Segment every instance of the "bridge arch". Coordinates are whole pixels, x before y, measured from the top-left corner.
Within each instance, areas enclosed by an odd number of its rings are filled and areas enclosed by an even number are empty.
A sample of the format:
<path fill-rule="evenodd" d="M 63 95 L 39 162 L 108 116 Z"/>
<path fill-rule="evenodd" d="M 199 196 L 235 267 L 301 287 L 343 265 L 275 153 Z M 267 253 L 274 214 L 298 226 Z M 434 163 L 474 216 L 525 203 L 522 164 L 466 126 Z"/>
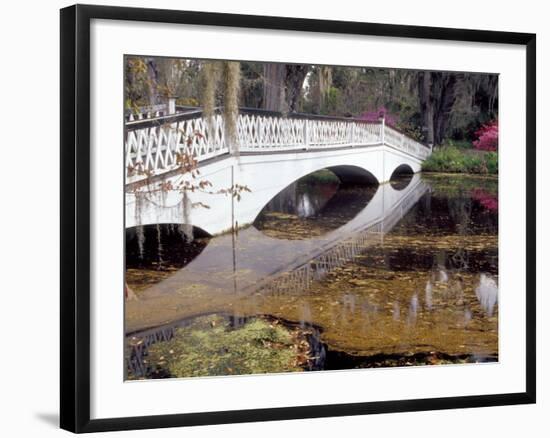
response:
<path fill-rule="evenodd" d="M 373 175 L 369 172 L 353 169 L 356 173 L 351 174 L 355 178 L 342 181 L 330 168 L 324 168 L 332 174 L 332 180 L 323 175 L 320 176 L 319 185 L 314 182 L 310 184 L 304 180 L 311 175 L 315 175 L 318 171 L 310 173 L 294 181 L 280 190 L 269 200 L 259 208 L 252 222 L 255 227 L 263 233 L 266 226 L 277 229 L 275 233 L 267 234 L 271 237 L 288 240 L 303 239 L 307 234 L 310 226 L 314 228 L 322 225 L 323 233 L 327 233 L 350 221 L 362 211 L 370 202 L 379 188 L 377 181 Z M 311 221 L 296 238 L 292 233 L 285 233 L 282 229 L 278 229 L 277 222 L 281 218 L 277 214 L 288 215 L 295 215 L 301 219 Z M 356 184 L 366 185 L 364 190 L 355 190 Z M 349 190 L 348 184 L 353 184 L 353 189 Z M 304 185 L 299 184 L 304 181 Z"/>
<path fill-rule="evenodd" d="M 181 268 L 197 257 L 207 246 L 209 239 L 201 239 L 212 236 L 199 227 L 172 223 L 159 223 L 131 227 L 126 229 L 125 239 L 126 255 L 126 265 L 127 269 L 138 268 L 158 270 L 160 276 L 165 269 Z"/>
<path fill-rule="evenodd" d="M 291 186 L 306 177 L 322 170 L 330 170 L 340 180 L 341 185 L 364 185 L 378 187 L 379 185 L 378 179 L 369 171 L 362 167 L 354 165 L 342 165 L 328 166 L 324 165 L 311 167 L 305 171 L 299 172 L 297 178 L 295 174 L 291 182 L 284 185 L 278 185 L 274 190 L 266 191 L 262 191 L 264 198 L 254 209 L 253 213 L 249 216 L 248 223 L 254 223 L 258 217 L 270 202 Z"/>
<path fill-rule="evenodd" d="M 342 184 L 351 185 L 378 185 L 379 183 L 378 179 L 369 171 L 362 167 L 354 165 L 338 165 L 336 166 L 326 167 L 335 174 L 340 180 Z"/>
<path fill-rule="evenodd" d="M 395 169 L 391 175 L 389 182 L 391 186 L 394 190 L 400 191 L 405 189 L 409 185 L 412 180 L 415 173 L 413 169 L 407 164 L 402 164 Z"/>
<path fill-rule="evenodd" d="M 160 232 L 164 234 L 177 231 L 183 235 L 186 228 L 192 229 L 193 237 L 212 237 L 212 235 L 198 225 L 191 224 L 168 222 L 159 222 L 155 223 L 140 225 L 134 225 L 130 227 L 126 227 L 127 240 L 137 238 L 137 236 L 140 232 L 140 227 L 142 227 L 142 231 L 148 234 L 158 232 L 156 229 L 159 225 L 161 228 Z"/>
<path fill-rule="evenodd" d="M 396 167 L 393 171 L 390 177 L 390 180 L 400 176 L 408 175 L 412 175 L 415 173 L 411 166 L 409 164 L 405 163 Z"/>

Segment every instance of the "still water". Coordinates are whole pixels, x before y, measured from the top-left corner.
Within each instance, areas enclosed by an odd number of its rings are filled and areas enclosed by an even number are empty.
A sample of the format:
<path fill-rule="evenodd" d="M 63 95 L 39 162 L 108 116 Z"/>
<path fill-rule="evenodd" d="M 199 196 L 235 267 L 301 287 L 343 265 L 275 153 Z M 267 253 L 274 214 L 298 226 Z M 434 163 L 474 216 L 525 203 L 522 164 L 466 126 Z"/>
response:
<path fill-rule="evenodd" d="M 408 176 L 377 187 L 343 187 L 332 175 L 322 174 L 293 183 L 265 206 L 253 225 L 234 233 L 210 238 L 197 232 L 192 240 L 183 238 L 177 226 L 147 227 L 140 246 L 136 235 L 127 235 L 127 282 L 138 298 L 126 302 L 127 352 L 130 378 L 212 375 L 493 361 L 498 359 L 498 180 L 465 176 Z"/>

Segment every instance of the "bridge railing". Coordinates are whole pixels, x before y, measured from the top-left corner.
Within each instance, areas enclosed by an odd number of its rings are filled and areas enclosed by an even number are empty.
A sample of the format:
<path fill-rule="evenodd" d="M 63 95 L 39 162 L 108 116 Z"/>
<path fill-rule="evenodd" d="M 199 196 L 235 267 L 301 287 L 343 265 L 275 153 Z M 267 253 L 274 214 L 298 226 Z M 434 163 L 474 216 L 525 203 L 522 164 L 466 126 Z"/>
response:
<path fill-rule="evenodd" d="M 248 153 L 271 152 L 275 151 L 338 148 L 387 144 L 421 159 L 431 154 L 429 148 L 381 122 L 377 123 L 368 122 L 358 119 L 294 114 L 284 117 L 278 113 L 259 110 L 241 109 L 237 121 L 237 130 L 233 144 L 228 139 L 223 115 L 219 111 L 210 118 L 204 117 L 201 110 L 197 109 L 179 113 L 138 120 L 130 120 L 126 121 L 125 140 L 125 163 L 129 182 L 144 178 L 144 174 L 159 174 L 176 168 L 178 164 L 178 154 L 192 155 L 199 162 L 222 155 L 240 152 Z"/>
<path fill-rule="evenodd" d="M 148 106 L 140 107 L 133 110 L 129 110 L 125 111 L 125 121 L 128 122 L 139 120 L 151 119 L 164 116 L 164 115 L 168 114 L 168 109 L 166 104 L 157 104 Z"/>
<path fill-rule="evenodd" d="M 388 145 L 404 151 L 414 156 L 424 159 L 428 157 L 431 153 L 431 148 L 409 137 L 405 134 L 389 126 L 384 124 L 384 138 L 383 142 Z"/>

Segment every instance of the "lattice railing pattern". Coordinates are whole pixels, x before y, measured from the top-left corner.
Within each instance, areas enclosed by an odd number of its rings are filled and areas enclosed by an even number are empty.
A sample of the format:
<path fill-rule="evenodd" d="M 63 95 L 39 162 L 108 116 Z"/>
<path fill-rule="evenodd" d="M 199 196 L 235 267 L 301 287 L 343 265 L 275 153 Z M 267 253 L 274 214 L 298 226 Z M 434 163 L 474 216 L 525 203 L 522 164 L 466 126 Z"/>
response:
<path fill-rule="evenodd" d="M 229 152 L 225 139 L 224 121 L 222 115 L 216 115 L 209 121 L 204 118 L 192 118 L 175 123 L 127 131 L 125 150 L 125 163 L 129 179 L 140 179 L 139 170 L 155 173 L 161 173 L 176 168 L 178 154 L 185 154 L 193 156 L 199 161 L 214 157 Z"/>
<path fill-rule="evenodd" d="M 219 113 L 208 120 L 199 114 L 182 119 L 161 119 L 159 123 L 141 122 L 129 122 L 127 126 L 125 149 L 125 163 L 128 173 L 129 182 L 144 178 L 144 171 L 150 174 L 159 174 L 174 169 L 177 165 L 178 154 L 189 154 L 199 161 L 234 152 L 266 152 L 280 150 L 297 150 L 376 145 L 384 143 L 422 159 L 430 155 L 430 149 L 414 140 L 391 128 L 380 123 L 368 123 L 356 120 L 336 119 L 315 119 L 270 115 L 241 113 L 238 117 L 235 144 L 229 145 L 226 133 L 223 116 Z"/>
<path fill-rule="evenodd" d="M 384 129 L 384 143 L 402 150 L 414 156 L 424 159 L 428 157 L 431 153 L 431 149 L 423 145 L 415 140 L 396 130 L 385 124 Z"/>
<path fill-rule="evenodd" d="M 295 293 L 299 291 L 307 292 L 313 282 L 321 280 L 329 273 L 335 269 L 343 265 L 362 253 L 365 249 L 373 244 L 380 242 L 381 223 L 377 223 L 367 229 L 357 233 L 318 255 L 294 270 L 289 271 L 278 275 L 266 282 L 259 290 L 262 294 L 267 293 L 277 295 L 282 295 Z"/>
<path fill-rule="evenodd" d="M 146 364 L 146 358 L 149 347 L 158 342 L 163 342 L 171 340 L 174 336 L 176 327 L 172 326 L 151 330 L 144 332 L 138 336 L 127 338 L 127 351 L 126 355 L 127 371 L 136 377 L 145 377 L 151 370 L 151 364 Z"/>
<path fill-rule="evenodd" d="M 267 150 L 299 149 L 305 147 L 306 143 L 305 128 L 306 130 L 306 120 L 280 117 L 241 114 L 238 119 L 238 134 L 239 150 L 245 152 L 251 152 Z"/>

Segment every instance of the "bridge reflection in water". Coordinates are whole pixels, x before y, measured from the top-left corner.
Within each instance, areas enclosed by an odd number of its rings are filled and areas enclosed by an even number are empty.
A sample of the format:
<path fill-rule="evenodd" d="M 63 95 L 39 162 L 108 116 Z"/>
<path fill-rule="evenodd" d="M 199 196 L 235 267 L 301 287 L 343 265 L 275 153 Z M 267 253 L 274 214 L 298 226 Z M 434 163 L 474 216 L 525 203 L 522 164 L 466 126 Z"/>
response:
<path fill-rule="evenodd" d="M 150 345 L 173 338 L 174 351 L 182 351 L 181 340 L 196 329 L 197 322 L 217 318 L 215 328 L 208 326 L 199 334 L 215 336 L 222 327 L 249 327 L 250 318 L 274 320 L 296 327 L 302 324 L 304 333 L 312 333 L 311 357 L 327 357 L 319 369 L 349 369 L 383 357 L 407 362 L 414 355 L 452 361 L 498 361 L 498 220 L 496 203 L 486 201 L 497 197 L 497 180 L 450 177 L 413 176 L 404 184 L 385 184 L 373 189 L 343 187 L 337 190 L 329 184 L 299 185 L 283 192 L 265 207 L 253 226 L 241 230 L 235 235 L 229 234 L 195 242 L 203 249 L 190 263 L 174 272 L 172 276 L 139 293 L 140 301 L 126 301 L 130 366 L 135 376 L 141 375 L 140 362 Z M 151 349 L 150 361 L 154 361 L 155 351 L 173 345 L 164 343 Z M 207 313 L 207 318 L 194 318 Z"/>
<path fill-rule="evenodd" d="M 396 190 L 389 184 L 380 185 L 366 206 L 345 224 L 323 235 L 303 240 L 285 240 L 268 236 L 252 226 L 233 234 L 219 236 L 212 239 L 204 250 L 190 263 L 166 279 L 142 292 L 139 300 L 126 302 L 126 329 L 128 333 L 168 324 L 189 316 L 231 309 L 238 315 L 238 299 L 245 297 L 249 300 L 260 294 L 294 294 L 306 291 L 313 282 L 320 280 L 334 269 L 343 265 L 362 253 L 371 245 L 383 242 L 384 235 L 389 232 L 430 187 L 418 175 L 413 175 L 408 185 L 401 190 Z"/>
<path fill-rule="evenodd" d="M 348 232 L 350 234 L 344 235 L 337 241 L 319 248 L 318 253 L 301 265 L 264 280 L 257 289 L 260 293 L 272 293 L 276 294 L 297 293 L 307 291 L 313 281 L 321 280 L 336 268 L 340 267 L 362 254 L 373 244 L 383 243 L 384 234 L 389 232 L 420 198 L 428 190 L 428 186 L 419 180 L 418 174 L 410 185 L 410 190 L 406 191 L 403 197 L 395 201 L 381 219 L 363 228 L 358 226 L 356 230 Z M 383 193 L 387 188 L 387 184 L 379 190 Z"/>

